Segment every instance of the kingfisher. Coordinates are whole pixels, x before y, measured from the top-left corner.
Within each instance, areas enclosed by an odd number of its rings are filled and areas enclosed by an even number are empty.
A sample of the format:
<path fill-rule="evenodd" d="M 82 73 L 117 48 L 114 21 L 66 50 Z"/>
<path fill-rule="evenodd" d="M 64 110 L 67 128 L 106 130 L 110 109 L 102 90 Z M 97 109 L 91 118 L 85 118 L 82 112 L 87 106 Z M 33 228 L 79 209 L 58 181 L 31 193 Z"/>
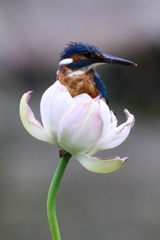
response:
<path fill-rule="evenodd" d="M 79 42 L 70 42 L 64 50 L 62 51 L 59 64 L 59 69 L 57 72 L 57 78 L 67 89 L 70 93 L 72 97 L 76 96 L 83 93 L 86 93 L 93 98 L 97 97 L 99 95 L 108 105 L 108 94 L 104 82 L 100 76 L 94 69 L 99 65 L 107 63 L 110 64 L 118 64 L 132 66 L 137 66 L 137 64 L 133 62 L 120 58 L 102 53 L 98 48 L 93 45 L 87 43 Z"/>

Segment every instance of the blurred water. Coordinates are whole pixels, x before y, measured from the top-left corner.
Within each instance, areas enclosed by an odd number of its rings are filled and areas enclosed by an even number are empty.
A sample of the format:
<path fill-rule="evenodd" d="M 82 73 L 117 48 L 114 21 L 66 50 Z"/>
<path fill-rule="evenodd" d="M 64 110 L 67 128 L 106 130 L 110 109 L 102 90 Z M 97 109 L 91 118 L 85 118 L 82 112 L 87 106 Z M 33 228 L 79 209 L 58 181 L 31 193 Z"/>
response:
<path fill-rule="evenodd" d="M 136 123 L 128 139 L 120 146 L 115 149 L 101 152 L 97 155 L 102 157 L 117 156 L 129 156 L 129 160 L 123 168 L 110 174 L 95 174 L 84 169 L 75 159 L 71 159 L 62 182 L 58 197 L 57 208 L 59 222 L 63 239 L 89 239 L 148 240 L 152 239 L 159 240 L 160 236 L 159 224 L 160 220 L 160 212 L 159 208 L 160 198 L 159 184 L 160 180 L 160 149 L 159 145 L 160 133 L 160 112 L 159 101 L 160 73 L 159 66 L 160 62 L 159 29 L 160 24 L 159 1 L 109 1 L 82 1 L 78 2 L 68 1 L 20 1 L 1 0 L 0 5 L 0 90 L 0 213 L 0 240 L 28 239 L 33 240 L 51 239 L 46 214 L 46 201 L 48 189 L 54 172 L 58 162 L 58 149 L 32 138 L 24 129 L 19 118 L 19 102 L 23 93 L 29 90 L 34 90 L 31 104 L 38 118 L 39 114 L 39 102 L 42 94 L 54 81 L 56 71 L 58 67 L 59 54 L 64 46 L 70 41 L 85 41 L 96 45 L 109 54 L 125 58 L 138 63 L 138 68 L 130 68 L 115 66 L 103 66 L 98 69 L 106 83 L 109 94 L 110 106 L 118 115 L 119 123 L 125 120 L 122 111 L 126 107 L 136 116 Z"/>

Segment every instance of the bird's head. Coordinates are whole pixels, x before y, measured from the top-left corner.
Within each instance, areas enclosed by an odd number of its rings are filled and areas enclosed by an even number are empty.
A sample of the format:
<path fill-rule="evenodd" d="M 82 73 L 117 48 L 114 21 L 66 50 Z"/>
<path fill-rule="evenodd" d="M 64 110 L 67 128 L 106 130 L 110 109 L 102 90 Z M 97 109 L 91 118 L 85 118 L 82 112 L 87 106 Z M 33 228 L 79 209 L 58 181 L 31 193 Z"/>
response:
<path fill-rule="evenodd" d="M 90 44 L 81 42 L 72 42 L 68 44 L 68 45 L 63 51 L 61 54 L 60 62 L 60 66 L 67 66 L 68 68 L 75 69 L 83 69 L 83 68 L 87 70 L 93 69 L 97 66 L 105 63 L 127 65 L 134 66 L 138 65 L 130 61 L 120 58 L 105 54 L 104 54 L 96 47 Z"/>

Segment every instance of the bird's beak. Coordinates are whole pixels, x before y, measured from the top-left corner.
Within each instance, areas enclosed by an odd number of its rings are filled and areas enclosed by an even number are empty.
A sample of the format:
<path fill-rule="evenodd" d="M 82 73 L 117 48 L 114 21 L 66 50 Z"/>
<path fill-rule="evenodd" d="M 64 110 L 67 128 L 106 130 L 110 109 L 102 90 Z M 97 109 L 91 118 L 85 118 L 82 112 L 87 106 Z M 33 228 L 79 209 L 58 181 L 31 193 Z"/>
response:
<path fill-rule="evenodd" d="M 102 57 L 102 61 L 105 63 L 114 64 L 118 64 L 132 66 L 137 66 L 137 64 L 133 62 L 120 58 L 105 54 L 103 54 Z"/>

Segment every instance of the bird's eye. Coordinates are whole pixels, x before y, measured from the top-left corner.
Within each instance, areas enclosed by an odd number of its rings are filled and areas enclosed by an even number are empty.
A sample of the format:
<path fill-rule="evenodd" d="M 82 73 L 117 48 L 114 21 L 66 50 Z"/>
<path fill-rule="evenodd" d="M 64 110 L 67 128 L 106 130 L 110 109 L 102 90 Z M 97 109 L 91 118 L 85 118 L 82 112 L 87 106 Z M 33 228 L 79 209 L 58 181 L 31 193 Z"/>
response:
<path fill-rule="evenodd" d="M 85 57 L 93 58 L 94 56 L 95 55 L 87 51 L 84 51 L 83 54 Z"/>

